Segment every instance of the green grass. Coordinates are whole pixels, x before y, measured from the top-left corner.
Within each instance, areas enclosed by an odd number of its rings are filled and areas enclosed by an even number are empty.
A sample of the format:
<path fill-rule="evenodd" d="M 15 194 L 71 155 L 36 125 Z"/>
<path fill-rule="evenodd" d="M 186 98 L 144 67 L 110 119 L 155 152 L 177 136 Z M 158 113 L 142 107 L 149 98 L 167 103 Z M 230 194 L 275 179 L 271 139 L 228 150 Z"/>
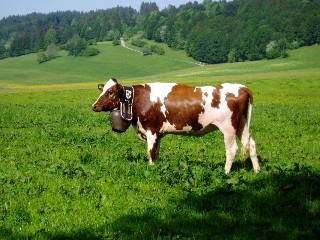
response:
<path fill-rule="evenodd" d="M 271 239 L 317 239 L 320 233 L 320 161 L 319 138 L 320 101 L 318 90 L 320 86 L 320 75 L 315 55 L 319 46 L 292 51 L 291 58 L 262 62 L 216 65 L 189 69 L 158 75 L 124 79 L 126 83 L 161 79 L 183 82 L 190 84 L 215 84 L 226 80 L 245 82 L 254 92 L 254 106 L 251 132 L 257 144 L 261 170 L 260 174 L 254 174 L 250 161 L 241 162 L 237 156 L 230 175 L 224 175 L 225 152 L 220 132 L 211 133 L 200 138 L 176 136 L 167 136 L 162 140 L 159 159 L 153 168 L 148 165 L 145 143 L 140 142 L 132 128 L 122 134 L 113 133 L 110 127 L 108 113 L 95 113 L 89 108 L 99 95 L 95 88 L 68 90 L 69 75 L 60 72 L 62 85 L 60 91 L 22 91 L 0 92 L 0 239 Z M 285 68 L 284 63 L 296 62 L 301 67 Z M 5 60 L 20 63 L 30 56 Z M 46 65 L 48 73 L 42 72 L 44 77 L 57 71 Z M 217 74 L 216 70 L 226 68 L 225 74 Z M 21 78 L 15 80 L 20 84 L 28 84 Z M 93 69 L 86 69 L 93 74 Z"/>
<path fill-rule="evenodd" d="M 317 45 L 312 47 L 305 47 L 290 51 L 289 52 L 290 57 L 285 59 L 265 60 L 251 62 L 233 63 L 210 65 L 206 65 L 203 67 L 198 67 L 191 69 L 181 70 L 179 71 L 155 75 L 150 77 L 151 81 L 156 78 L 181 79 L 183 81 L 192 81 L 197 82 L 202 81 L 202 82 L 215 80 L 219 81 L 244 81 L 252 79 L 256 80 L 265 79 L 294 76 L 298 77 L 301 76 L 312 75 L 319 76 L 320 68 L 319 70 L 320 60 L 319 56 L 320 52 L 320 46 Z"/>
<path fill-rule="evenodd" d="M 65 51 L 60 52 L 60 57 L 42 64 L 36 63 L 36 54 L 31 54 L 17 58 L 9 58 L 0 61 L 0 86 L 11 87 L 18 87 L 38 85 L 46 85 L 97 82 L 106 81 L 112 77 L 116 77 L 120 79 L 126 79 L 151 75 L 158 73 L 163 73 L 193 67 L 193 65 L 186 63 L 148 56 L 144 57 L 137 53 L 123 48 L 119 46 L 114 47 L 109 43 L 103 43 L 96 46 L 101 52 L 98 56 L 88 58 L 84 57 L 77 57 L 67 56 Z"/>

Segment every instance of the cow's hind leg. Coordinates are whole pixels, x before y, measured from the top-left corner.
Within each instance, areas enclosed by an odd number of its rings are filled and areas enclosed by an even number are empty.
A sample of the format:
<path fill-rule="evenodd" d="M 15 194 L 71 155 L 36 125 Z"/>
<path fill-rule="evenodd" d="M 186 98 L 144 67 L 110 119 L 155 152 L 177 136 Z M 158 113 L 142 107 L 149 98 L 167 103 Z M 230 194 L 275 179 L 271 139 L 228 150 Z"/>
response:
<path fill-rule="evenodd" d="M 260 171 L 256 149 L 256 144 L 252 137 L 250 135 L 247 122 L 245 117 L 243 116 L 239 125 L 239 127 L 237 130 L 237 135 L 239 139 L 240 139 L 242 144 L 241 157 L 242 160 L 246 160 L 249 154 L 250 156 L 254 171 L 256 173 Z"/>
<path fill-rule="evenodd" d="M 250 137 L 248 129 L 247 121 L 245 117 L 243 115 L 238 125 L 238 127 L 236 133 L 238 137 L 242 144 L 241 153 L 241 160 L 245 161 L 249 155 L 250 151 L 250 145 L 249 143 Z"/>
<path fill-rule="evenodd" d="M 238 148 L 236 141 L 236 138 L 235 131 L 230 131 L 232 132 L 224 133 L 224 140 L 226 151 L 226 156 L 225 173 L 227 174 L 230 172 L 232 165 L 234 159 Z"/>
<path fill-rule="evenodd" d="M 160 137 L 156 134 L 152 134 L 152 132 L 151 131 L 147 131 L 147 137 L 148 153 L 149 161 L 150 165 L 154 165 L 159 151 L 160 141 Z"/>
<path fill-rule="evenodd" d="M 257 154 L 256 149 L 256 144 L 252 137 L 250 136 L 249 144 L 250 146 L 250 156 L 253 166 L 254 172 L 258 173 L 260 170 L 260 166 L 259 166 Z"/>

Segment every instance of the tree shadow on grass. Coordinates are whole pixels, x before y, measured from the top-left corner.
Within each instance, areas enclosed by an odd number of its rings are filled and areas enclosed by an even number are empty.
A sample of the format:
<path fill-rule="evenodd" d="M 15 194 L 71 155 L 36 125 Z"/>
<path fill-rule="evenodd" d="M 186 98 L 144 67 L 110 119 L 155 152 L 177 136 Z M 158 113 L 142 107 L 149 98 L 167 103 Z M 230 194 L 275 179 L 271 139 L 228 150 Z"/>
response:
<path fill-rule="evenodd" d="M 112 224 L 111 229 L 121 239 L 149 239 L 160 238 L 175 239 L 179 238 L 186 239 L 302 239 L 317 239 L 320 235 L 320 175 L 311 171 L 297 172 L 292 171 L 286 172 L 280 171 L 262 179 L 247 184 L 241 188 L 220 188 L 202 195 L 193 193 L 189 193 L 183 200 L 173 200 L 172 205 L 165 209 L 149 209 L 141 214 L 131 214 L 121 217 Z"/>
<path fill-rule="evenodd" d="M 121 216 L 109 224 L 97 229 L 92 228 L 77 230 L 68 234 L 62 233 L 37 233 L 37 239 L 166 239 L 287 239 L 317 239 L 320 235 L 320 174 L 307 169 L 301 169 L 297 167 L 284 171 L 280 169 L 272 173 L 260 176 L 253 180 L 244 181 L 234 184 L 225 185 L 203 194 L 190 192 L 183 199 L 177 198 L 168 202 L 167 206 L 162 208 L 152 207 L 147 208 L 142 212 Z M 4 239 L 32 239 L 34 236 L 13 236 L 9 231 L 5 231 Z"/>

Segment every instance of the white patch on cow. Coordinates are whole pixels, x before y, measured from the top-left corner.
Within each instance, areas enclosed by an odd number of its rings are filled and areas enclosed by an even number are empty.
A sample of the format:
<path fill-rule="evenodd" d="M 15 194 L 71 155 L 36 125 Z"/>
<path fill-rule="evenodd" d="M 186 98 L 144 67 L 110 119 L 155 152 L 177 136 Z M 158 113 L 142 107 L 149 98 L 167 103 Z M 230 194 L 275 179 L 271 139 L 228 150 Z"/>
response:
<path fill-rule="evenodd" d="M 192 127 L 188 125 L 186 127 L 185 125 L 181 131 L 182 132 L 186 132 L 187 133 L 191 131 L 192 131 Z"/>
<path fill-rule="evenodd" d="M 149 130 L 147 130 L 146 134 L 147 138 L 148 152 L 149 161 L 150 165 L 154 165 L 154 163 L 155 159 L 152 159 L 151 154 L 152 149 L 155 149 L 153 148 L 158 147 L 154 145 L 157 144 L 156 139 L 157 139 L 157 135 L 155 134 L 151 134 L 153 133 Z"/>
<path fill-rule="evenodd" d="M 100 98 L 100 97 L 104 95 L 108 89 L 115 85 L 116 83 L 114 80 L 110 79 L 104 86 L 102 91 L 100 95 L 96 101 L 93 105 L 93 106 L 97 103 Z"/>
<path fill-rule="evenodd" d="M 144 135 L 146 136 L 146 131 L 143 127 L 141 123 L 139 118 L 138 117 L 137 126 L 138 130 Z"/>
<path fill-rule="evenodd" d="M 228 126 L 220 127 L 220 129 L 223 133 L 223 128 L 228 128 L 230 124 L 231 127 L 231 120 L 232 112 L 230 109 L 226 100 L 226 95 L 229 93 L 234 94 L 236 98 L 237 97 L 239 96 L 239 89 L 246 86 L 239 84 L 234 84 L 226 83 L 221 85 L 224 87 L 221 89 L 220 90 L 220 102 L 221 102 L 219 106 L 219 116 L 218 121 L 219 119 L 220 124 L 225 124 Z"/>
<path fill-rule="evenodd" d="M 163 134 L 166 133 L 180 133 L 185 132 L 187 133 L 192 131 L 192 127 L 188 125 L 183 127 L 181 130 L 177 130 L 176 126 L 175 125 L 170 123 L 170 122 L 167 121 L 163 123 L 162 127 L 161 127 L 159 132 Z"/>
<path fill-rule="evenodd" d="M 166 133 L 170 131 L 171 129 L 175 128 L 175 126 L 170 124 L 167 120 L 166 122 L 163 123 L 162 127 L 161 127 L 159 132 L 162 133 Z"/>
<path fill-rule="evenodd" d="M 224 95 L 228 94 L 226 93 L 231 93 L 235 95 L 235 97 L 238 97 L 239 93 L 239 89 L 246 86 L 239 84 L 237 84 L 226 83 L 222 84 L 223 88 L 220 90 L 221 96 Z"/>
<path fill-rule="evenodd" d="M 199 115 L 199 120 L 198 118 L 199 123 L 205 127 L 206 126 L 215 122 L 214 120 L 219 113 L 218 113 L 217 109 L 213 108 L 211 105 L 213 98 L 213 92 L 215 89 L 215 87 L 211 87 L 207 86 L 208 87 L 203 87 L 201 88 L 202 92 L 202 98 L 204 101 L 205 102 L 203 106 L 203 103 L 202 106 L 204 110 L 204 112 Z"/>
<path fill-rule="evenodd" d="M 162 104 L 160 109 L 162 113 L 166 116 L 166 110 L 167 112 L 166 108 L 164 104 Z"/>
<path fill-rule="evenodd" d="M 160 101 L 160 102 L 164 103 L 164 98 L 170 93 L 172 89 L 176 84 L 177 83 L 149 83 L 148 85 L 150 86 L 151 90 L 150 97 L 150 101 L 154 102 L 158 102 L 158 98 Z"/>
<path fill-rule="evenodd" d="M 100 96 L 106 93 L 106 91 L 116 84 L 116 82 L 112 79 L 110 79 L 105 85 L 102 92 Z"/>
<path fill-rule="evenodd" d="M 234 94 L 236 98 L 237 97 L 239 96 L 239 89 L 246 86 L 240 84 L 236 84 L 224 83 L 226 84 L 222 84 L 223 89 L 220 89 L 220 99 L 219 112 L 223 113 L 225 113 L 221 115 L 220 119 L 225 119 L 223 120 L 230 118 L 230 120 L 231 122 L 231 117 L 232 113 L 228 106 L 228 104 L 226 100 L 226 95 L 229 93 Z M 230 117 L 229 116 L 230 114 Z"/>
<path fill-rule="evenodd" d="M 151 134 L 153 133 L 149 130 L 148 129 L 146 133 L 148 145 L 148 151 L 151 151 L 152 150 L 154 145 L 156 141 L 157 136 L 155 135 L 157 134 Z"/>
<path fill-rule="evenodd" d="M 216 88 L 209 86 L 205 86 L 207 87 L 202 87 L 200 88 L 202 92 L 202 100 L 203 98 L 204 102 L 202 102 L 202 107 L 205 108 L 208 104 L 210 107 L 212 100 L 213 97 L 212 94 L 215 89 Z"/>
<path fill-rule="evenodd" d="M 220 103 L 218 109 L 211 106 L 213 99 L 213 92 L 217 88 L 213 87 L 202 87 L 202 92 L 203 92 L 202 96 L 205 101 L 205 105 L 203 106 L 204 112 L 199 115 L 199 123 L 205 127 L 211 124 L 215 125 L 221 130 L 227 128 L 231 125 L 231 120 L 232 113 L 227 104 L 226 97 L 226 93 L 231 93 L 238 97 L 239 89 L 244 85 L 236 84 L 222 84 L 223 88 L 220 91 Z M 226 119 L 230 119 L 230 121 L 228 120 Z"/>

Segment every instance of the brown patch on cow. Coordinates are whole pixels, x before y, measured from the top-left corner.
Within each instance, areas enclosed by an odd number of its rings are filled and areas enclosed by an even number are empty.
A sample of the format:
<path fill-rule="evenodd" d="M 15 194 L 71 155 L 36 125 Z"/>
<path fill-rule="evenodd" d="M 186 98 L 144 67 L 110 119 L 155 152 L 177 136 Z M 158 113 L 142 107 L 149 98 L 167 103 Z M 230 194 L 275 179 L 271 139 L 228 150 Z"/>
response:
<path fill-rule="evenodd" d="M 198 119 L 200 114 L 204 112 L 202 105 L 202 92 L 200 88 L 190 87 L 183 85 L 177 85 L 172 88 L 172 90 L 164 100 L 164 102 L 166 109 L 166 115 L 167 119 L 170 124 L 175 126 L 177 130 L 181 130 L 185 127 L 190 126 L 193 131 L 197 131 L 203 128 L 202 124 L 199 123 Z"/>
<path fill-rule="evenodd" d="M 138 117 L 142 127 L 146 130 L 150 130 L 153 134 L 158 133 L 163 124 L 166 120 L 164 115 L 161 111 L 161 107 L 163 104 L 159 100 L 155 103 L 150 100 L 151 89 L 149 85 L 144 85 L 134 86 L 135 97 L 133 101 L 133 125 L 135 126 L 137 125 Z"/>
<path fill-rule="evenodd" d="M 220 108 L 219 106 L 221 102 L 221 95 L 220 90 L 224 87 L 221 85 L 219 85 L 214 88 L 216 88 L 213 92 L 212 94 L 213 98 L 211 105 L 212 107 L 216 108 Z"/>
<path fill-rule="evenodd" d="M 242 115 L 246 117 L 247 117 L 248 101 L 252 102 L 252 96 L 251 91 L 247 88 L 241 88 L 240 87 L 237 98 L 233 93 L 227 93 L 226 96 L 227 105 L 232 112 L 231 121 L 232 125 L 236 130 L 241 122 L 241 117 Z"/>

